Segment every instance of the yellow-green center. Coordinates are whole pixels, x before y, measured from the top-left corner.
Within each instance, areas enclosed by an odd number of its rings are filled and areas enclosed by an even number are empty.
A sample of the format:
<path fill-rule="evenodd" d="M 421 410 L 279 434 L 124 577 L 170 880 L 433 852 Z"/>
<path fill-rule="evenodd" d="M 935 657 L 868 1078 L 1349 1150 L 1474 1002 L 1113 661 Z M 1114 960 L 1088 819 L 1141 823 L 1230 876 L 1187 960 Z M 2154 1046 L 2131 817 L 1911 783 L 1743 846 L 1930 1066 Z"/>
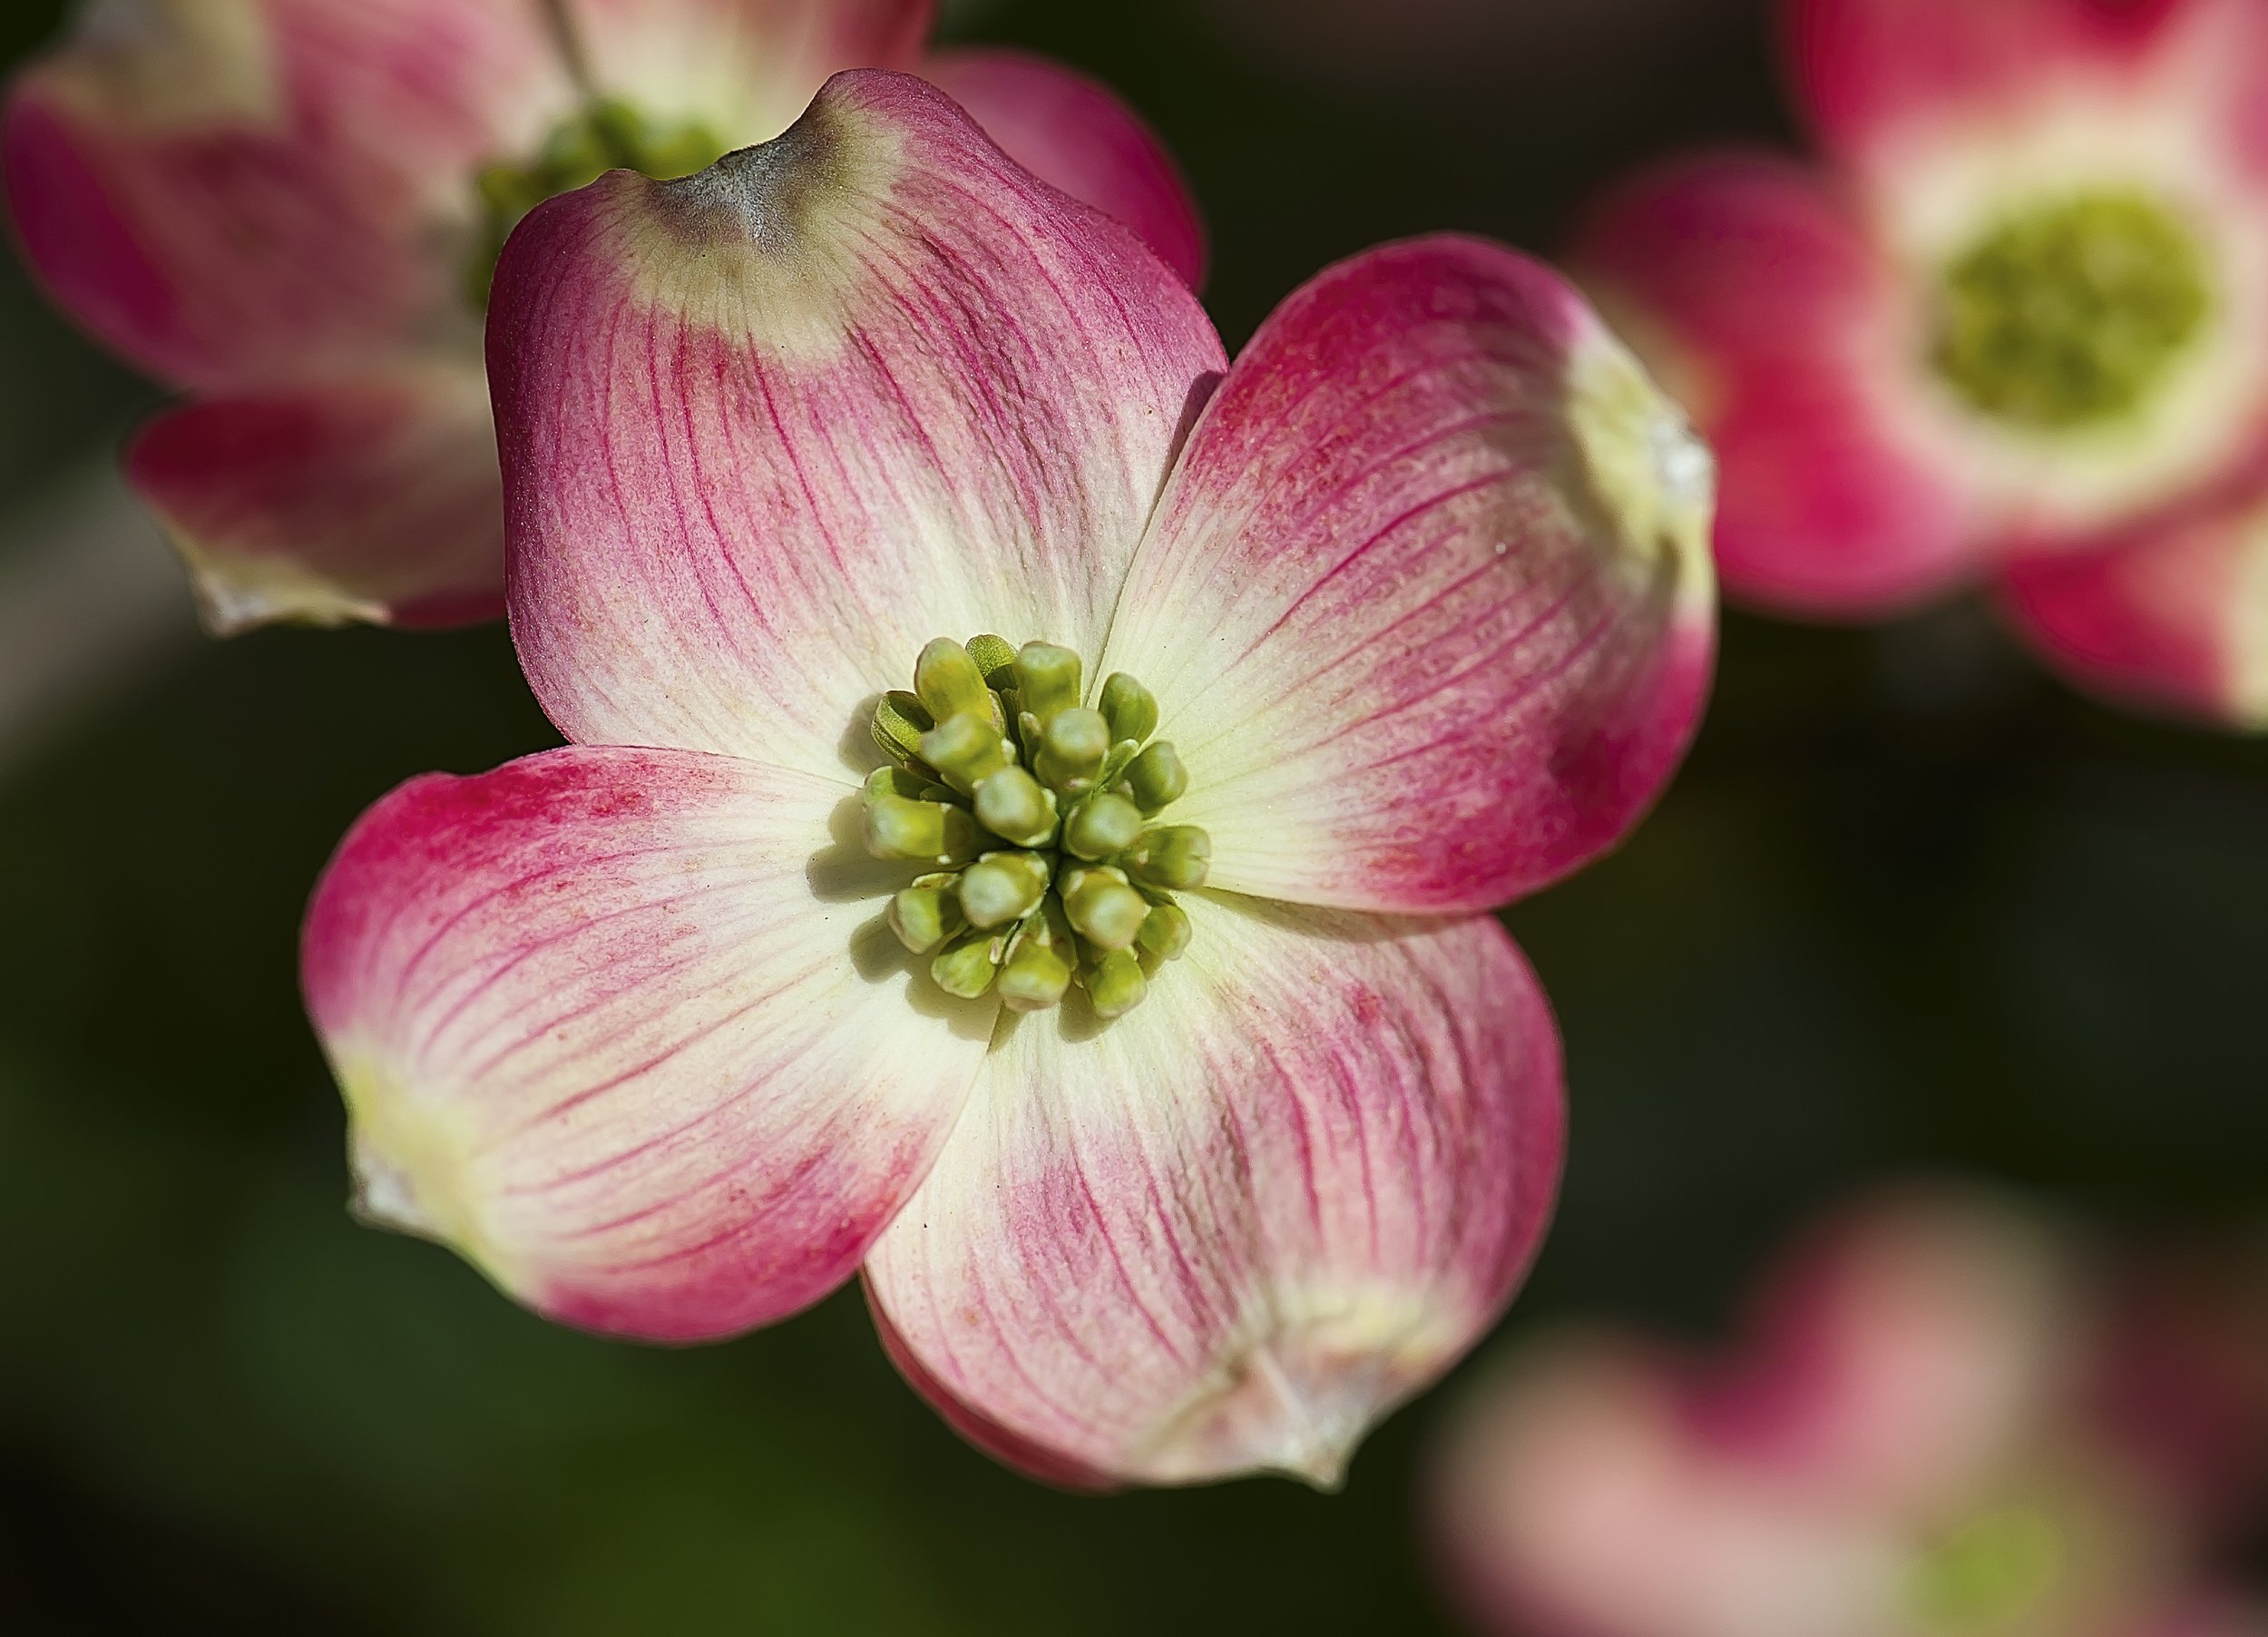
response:
<path fill-rule="evenodd" d="M 2054 1520 L 2038 1508 L 2019 1505 L 1990 1511 L 1975 1517 L 1924 1554 L 1908 1587 L 1911 1610 L 1924 1628 L 1949 1637 L 1984 1637 L 2010 1629 L 2036 1612 L 2052 1591 L 2063 1566 L 2063 1541 Z"/>
<path fill-rule="evenodd" d="M 586 186 L 611 171 L 627 168 L 660 181 L 676 180 L 709 167 L 726 153 L 728 145 L 697 123 L 657 120 L 619 99 L 599 99 L 589 102 L 554 129 L 534 155 L 522 162 L 491 164 L 477 178 L 483 230 L 465 271 L 467 292 L 478 309 L 486 306 L 497 259 L 513 230 L 535 208 L 552 198 Z"/>
<path fill-rule="evenodd" d="M 926 867 L 891 903 L 889 925 L 946 993 L 972 1000 L 995 992 L 1009 1007 L 1027 1011 L 1055 1007 L 1078 985 L 1100 1018 L 1116 1018 L 1140 1004 L 1158 968 L 1188 947 L 1191 921 L 1169 895 L 1202 885 L 1209 864 L 1210 839 L 1200 828 L 1151 822 L 1187 790 L 1188 777 L 1170 742 L 1154 740 L 1159 707 L 1146 687 L 1122 672 L 1108 678 L 1094 706 L 1083 704 L 1080 656 L 1056 645 L 1031 642 L 1020 650 L 989 634 L 963 644 L 942 637 L 922 650 L 912 691 L 887 693 L 874 717 L 873 740 L 891 762 L 867 779 L 863 834 L 875 857 Z"/>
<path fill-rule="evenodd" d="M 1943 276 L 1932 361 L 1944 379 L 1976 410 L 2028 431 L 2068 432 L 2117 420 L 2146 403 L 2202 334 L 2214 300 L 2209 268 L 2196 236 L 2175 211 L 2143 192 L 2110 191 L 2075 195 L 2010 214 L 1952 261 Z"/>

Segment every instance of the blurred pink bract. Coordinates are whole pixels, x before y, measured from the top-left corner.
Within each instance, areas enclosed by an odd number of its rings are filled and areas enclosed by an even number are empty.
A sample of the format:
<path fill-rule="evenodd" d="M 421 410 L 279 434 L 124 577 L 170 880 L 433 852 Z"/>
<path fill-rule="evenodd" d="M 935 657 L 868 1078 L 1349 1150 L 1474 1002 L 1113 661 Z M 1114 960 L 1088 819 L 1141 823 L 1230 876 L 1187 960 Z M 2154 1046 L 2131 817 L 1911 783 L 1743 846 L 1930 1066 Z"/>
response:
<path fill-rule="evenodd" d="M 847 67 L 917 68 L 948 87 L 1022 163 L 1129 223 L 1188 280 L 1203 271 L 1203 230 L 1168 154 L 1110 93 L 1068 69 L 1014 52 L 925 53 L 934 0 L 102 0 L 64 45 L 26 72 L 10 91 L 2 136 L 9 212 L 32 265 L 57 303 L 122 357 L 191 398 L 142 431 L 127 456 L 129 478 L 159 515 L 191 569 L 209 625 L 221 633 L 275 620 L 434 625 L 494 617 L 503 607 L 502 512 L 489 403 L 480 363 L 482 294 L 501 237 L 530 203 L 621 164 L 679 175 L 785 130 L 830 74 Z"/>
<path fill-rule="evenodd" d="M 1799 102 L 1825 156 L 1816 166 L 1759 151 L 1706 152 L 1670 162 L 1610 192 L 1579 236 L 1583 279 L 1717 447 L 1723 477 L 1716 550 L 1728 595 L 1766 610 L 1825 619 L 1877 618 L 1971 583 L 1999 581 L 2007 616 L 2048 662 L 2114 699 L 2236 726 L 2268 724 L 2268 5 L 2260 0 L 1784 0 L 1783 24 Z"/>
<path fill-rule="evenodd" d="M 1481 1384 L 1438 1450 L 1432 1505 L 1454 1591 L 1482 1629 L 1517 1637 L 2114 1637 L 2268 1632 L 2256 1612 L 2199 1588 L 2201 1539 L 2227 1497 L 2228 1462 L 2258 1458 L 2257 1354 L 2241 1392 L 2228 1392 L 2216 1314 L 2166 1299 L 2152 1314 L 2099 1287 L 2078 1248 L 2004 1201 L 1939 1188 L 1888 1194 L 1828 1225 L 1770 1279 L 1741 1357 L 1708 1366 L 1637 1338 L 1594 1331 L 1536 1342 Z"/>

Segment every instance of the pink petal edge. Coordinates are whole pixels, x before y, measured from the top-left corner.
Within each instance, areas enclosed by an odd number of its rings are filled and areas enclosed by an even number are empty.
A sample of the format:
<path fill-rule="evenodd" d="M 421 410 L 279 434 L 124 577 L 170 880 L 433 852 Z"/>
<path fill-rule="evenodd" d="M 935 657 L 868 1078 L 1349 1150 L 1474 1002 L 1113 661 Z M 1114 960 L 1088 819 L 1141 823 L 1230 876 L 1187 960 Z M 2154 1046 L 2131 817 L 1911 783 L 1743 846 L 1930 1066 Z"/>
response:
<path fill-rule="evenodd" d="M 937 90 L 907 76 L 863 72 L 837 76 L 787 135 L 677 184 L 619 174 L 536 211 L 507 247 L 495 286 L 490 352 L 505 474 L 510 596 L 520 656 L 540 699 L 572 739 L 732 750 L 822 771 L 839 770 L 864 704 L 905 680 L 922 644 L 940 634 L 1055 640 L 1093 656 L 1192 399 L 1225 367 L 1217 336 L 1188 289 L 1123 227 L 1032 180 Z"/>
<path fill-rule="evenodd" d="M 1012 158 L 1045 181 L 1130 227 L 1193 289 L 1203 288 L 1207 262 L 1207 231 L 1199 211 L 1174 156 L 1146 123 L 1109 87 L 1083 74 L 1033 54 L 1002 48 L 957 48 L 933 54 L 918 71 L 953 97 Z"/>
<path fill-rule="evenodd" d="M 587 1328 L 661 1341 L 722 1337 L 785 1317 L 840 1286 L 925 1171 L 951 1129 L 992 1034 L 991 1008 L 938 1005 L 879 919 L 880 898 L 895 884 L 832 830 L 850 787 L 737 760 L 667 750 L 570 748 L 469 779 L 429 775 L 402 787 L 362 818 L 327 868 L 311 904 L 303 940 L 303 989 L 349 1108 L 359 1209 L 370 1220 L 451 1244 L 513 1295 L 548 1317 Z"/>
<path fill-rule="evenodd" d="M 1072 1013 L 1023 1018 L 999 1044 L 945 1153 L 868 1258 L 866 1282 L 914 1386 L 988 1450 L 1059 1484 L 1193 1483 L 1271 1469 L 1335 1487 L 1356 1443 L 1376 1420 L 1439 1376 L 1494 1322 L 1526 1273 L 1556 1194 L 1565 1119 L 1558 1035 L 1533 972 L 1493 920 L 1402 924 L 1203 897 L 1186 899 L 1198 926 L 1189 954 L 1160 973 L 1143 1005 L 1101 1032 Z"/>

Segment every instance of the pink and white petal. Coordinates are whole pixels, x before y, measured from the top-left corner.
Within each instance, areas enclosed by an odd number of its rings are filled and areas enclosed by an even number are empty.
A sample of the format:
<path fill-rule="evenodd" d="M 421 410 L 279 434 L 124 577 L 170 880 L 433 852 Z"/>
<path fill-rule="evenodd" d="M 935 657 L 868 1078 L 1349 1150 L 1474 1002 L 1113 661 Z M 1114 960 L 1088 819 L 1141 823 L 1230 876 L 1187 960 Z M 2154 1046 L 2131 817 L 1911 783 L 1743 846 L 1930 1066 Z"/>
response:
<path fill-rule="evenodd" d="M 2255 496 L 2092 551 L 2019 558 L 2003 565 L 1999 605 L 2012 627 L 2048 664 L 2086 691 L 2122 704 L 2240 729 L 2268 730 L 2268 504 Z"/>
<path fill-rule="evenodd" d="M 907 681 L 918 649 L 937 635 L 1048 639 L 1094 655 L 1195 394 L 1224 367 L 1217 337 L 1191 292 L 1126 230 L 1015 167 L 943 93 L 910 76 L 864 72 L 836 77 L 788 134 L 676 184 L 619 173 L 537 211 L 507 247 L 495 288 L 489 348 L 504 463 L 511 606 L 522 659 L 540 699 L 571 739 L 740 751 L 810 769 L 840 770 L 846 732 L 862 741 L 861 704 Z"/>
<path fill-rule="evenodd" d="M 1884 159 L 1901 137 L 1931 125 L 1989 123 L 2048 96 L 2112 85 L 2141 74 L 2174 25 L 2220 4 L 2220 0 L 1784 0 L 1784 29 L 1798 97 L 1823 142 L 1836 152 L 1863 161 Z"/>
<path fill-rule="evenodd" d="M 1565 1135 L 1557 1031 L 1531 970 L 1494 921 L 1395 922 L 1192 895 L 1196 936 L 1187 956 L 1158 973 L 1142 1006 L 1100 1030 L 1081 1007 L 1022 1019 L 997 1043 L 951 1144 L 867 1261 L 868 1288 L 916 1385 L 984 1446 L 1057 1481 L 1185 1484 L 1271 1469 L 1335 1485 L 1358 1440 L 1377 1419 L 1440 1375 L 1494 1322 L 1524 1275 L 1549 1215 Z"/>
<path fill-rule="evenodd" d="M 566 103 L 570 90 L 532 4 L 513 0 L 120 0 L 93 9 L 64 47 L 30 69 L 11 89 L 1 136 L 9 209 L 30 262 L 59 305 L 132 362 L 176 385 L 219 391 L 370 361 L 396 348 L 445 339 L 473 348 L 476 317 L 464 292 L 477 200 L 472 180 L 484 161 L 523 151 Z"/>
<path fill-rule="evenodd" d="M 1574 265 L 1601 307 L 1715 446 L 1720 471 L 1715 554 L 1728 597 L 1777 612 L 1822 618 L 1876 618 L 1942 594 L 1973 572 L 1997 525 L 1980 475 L 1961 472 L 1928 432 L 1911 322 L 1895 270 L 1873 246 L 1849 207 L 1812 171 L 1773 156 L 1731 151 L 1679 161 L 1640 175 L 1608 194 L 1579 236 Z"/>
<path fill-rule="evenodd" d="M 599 87 L 653 115 L 697 122 L 731 148 L 769 141 L 792 125 L 830 75 L 849 68 L 913 69 L 934 24 L 935 0 L 567 0 L 580 43 Z"/>
<path fill-rule="evenodd" d="M 1716 1455 L 1686 1426 L 1686 1386 L 1676 1371 L 1635 1345 L 1613 1337 L 1562 1334 L 1530 1348 L 1478 1383 L 1461 1412 L 1447 1422 L 1433 1454 L 1428 1507 L 1449 1586 L 1481 1630 L 1517 1637 L 1540 1632 L 1579 1637 L 1799 1637 L 1904 1629 L 1886 1619 L 1899 1606 L 1907 1557 L 1898 1536 L 1863 1514 L 1839 1513 Z"/>
<path fill-rule="evenodd" d="M 375 1220 L 451 1244 L 513 1295 L 550 1318 L 597 1330 L 666 1341 L 722 1337 L 784 1317 L 839 1286 L 924 1173 L 960 1110 L 991 1034 L 991 1008 L 949 1004 L 914 977 L 877 913 L 886 885 L 829 830 L 848 787 L 735 759 L 660 750 L 570 748 L 472 778 L 423 777 L 389 795 L 351 831 L 317 891 L 304 936 L 303 982 L 311 1014 L 348 1103 L 359 1210 Z"/>
<path fill-rule="evenodd" d="M 919 71 L 960 103 L 1009 155 L 1037 176 L 1130 227 L 1194 289 L 1203 286 L 1207 259 L 1207 233 L 1200 212 L 1177 162 L 1160 139 L 1133 110 L 1101 83 L 1049 59 L 1015 50 L 962 48 L 931 55 Z"/>
<path fill-rule="evenodd" d="M 1572 289 L 1542 265 L 1490 243 L 1444 236 L 1374 250 L 1330 270 L 1291 298 L 1264 327 L 1200 417 L 1129 583 L 1103 668 L 1129 670 L 1152 687 L 1192 782 L 1174 818 L 1211 830 L 1214 883 L 1229 890 L 1303 903 L 1411 914 L 1487 908 L 1559 877 L 1616 842 L 1652 801 L 1685 750 L 1706 695 L 1714 651 L 1715 607 L 1706 546 L 1711 483 L 1707 453 Z"/>
<path fill-rule="evenodd" d="M 447 364 L 198 402 L 166 413 L 139 433 L 125 459 L 130 484 L 153 509 L 190 567 L 207 626 L 220 636 L 280 621 L 330 625 L 362 621 L 417 628 L 494 619 L 503 612 L 503 512 L 485 382 L 477 366 Z"/>

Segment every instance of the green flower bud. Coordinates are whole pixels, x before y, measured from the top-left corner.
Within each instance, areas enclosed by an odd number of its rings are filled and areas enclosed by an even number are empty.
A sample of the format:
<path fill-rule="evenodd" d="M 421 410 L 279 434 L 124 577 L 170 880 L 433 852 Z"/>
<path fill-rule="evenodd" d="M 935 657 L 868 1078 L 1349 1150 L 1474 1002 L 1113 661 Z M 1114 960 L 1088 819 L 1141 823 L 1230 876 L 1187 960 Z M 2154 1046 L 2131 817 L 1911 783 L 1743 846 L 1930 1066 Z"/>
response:
<path fill-rule="evenodd" d="M 1085 983 L 1094 1012 L 1104 1019 L 1117 1018 L 1134 1009 L 1146 997 L 1148 980 L 1139 959 L 1129 950 L 1120 949 L 1105 954 L 1085 975 Z"/>
<path fill-rule="evenodd" d="M 914 886 L 896 893 L 887 912 L 888 924 L 911 954 L 925 954 L 963 929 L 965 919 L 956 897 L 949 890 L 936 887 Z"/>
<path fill-rule="evenodd" d="M 1121 781 L 1133 800 L 1145 813 L 1154 814 L 1186 794 L 1188 785 L 1188 776 L 1171 742 L 1161 740 L 1149 744 L 1128 767 Z"/>
<path fill-rule="evenodd" d="M 961 874 L 958 890 L 960 906 L 973 926 L 989 930 L 1022 918 L 1038 905 L 1049 884 L 1048 868 L 1030 853 L 1002 853 L 987 856 Z"/>
<path fill-rule="evenodd" d="M 866 798 L 898 797 L 915 800 L 931 799 L 927 793 L 935 788 L 929 779 L 918 773 L 894 765 L 875 769 L 865 779 L 864 788 Z"/>
<path fill-rule="evenodd" d="M 1022 768 L 1010 766 L 988 777 L 974 790 L 975 814 L 980 823 L 993 834 L 1019 848 L 1045 847 L 1054 838 L 1057 816 L 1056 799 Z"/>
<path fill-rule="evenodd" d="M 992 939 L 988 935 L 971 933 L 951 943 L 931 964 L 932 979 L 949 995 L 966 999 L 979 998 L 992 988 L 997 975 Z"/>
<path fill-rule="evenodd" d="M 922 735 L 934 725 L 934 719 L 915 695 L 894 690 L 885 695 L 876 710 L 873 726 L 873 739 L 879 749 L 894 761 L 903 762 L 918 756 Z"/>
<path fill-rule="evenodd" d="M 1141 834 L 1145 820 L 1140 809 L 1125 798 L 1106 792 L 1099 794 L 1072 809 L 1065 823 L 1063 836 L 1064 848 L 1080 858 L 1094 861 L 1110 858 L 1132 846 Z"/>
<path fill-rule="evenodd" d="M 1133 944 L 1149 910 L 1149 903 L 1113 870 L 1091 869 L 1066 871 L 1061 884 L 1063 907 L 1071 925 L 1087 941 L 1103 950 L 1123 949 Z"/>
<path fill-rule="evenodd" d="M 1016 1011 L 1038 1011 L 1059 1005 L 1069 987 L 1072 971 L 1059 951 L 1039 938 L 1026 937 L 1019 941 L 999 975 L 999 989 L 1004 1004 Z"/>
<path fill-rule="evenodd" d="M 1122 740 L 1144 741 L 1156 730 L 1160 713 L 1155 698 L 1139 681 L 1125 672 L 1118 672 L 1107 679 L 1100 702 L 1100 711 L 1109 723 L 1113 742 Z"/>
<path fill-rule="evenodd" d="M 877 858 L 945 865 L 963 863 L 975 855 L 978 834 L 973 818 L 963 809 L 937 802 L 914 800 L 893 795 L 867 798 L 864 814 L 864 835 L 868 850 Z"/>
<path fill-rule="evenodd" d="M 1169 890 L 1189 890 L 1203 885 L 1209 869 L 1210 845 L 1208 833 L 1197 826 L 1158 827 L 1147 831 L 1125 857 L 1126 867 L 1134 878 L 1149 886 Z"/>
<path fill-rule="evenodd" d="M 969 794 L 986 779 L 1012 764 L 1012 747 L 1002 739 L 990 716 L 963 711 L 948 719 L 921 737 L 921 759 L 938 770 L 954 789 Z"/>
<path fill-rule="evenodd" d="M 964 647 L 950 639 L 939 638 L 926 644 L 917 661 L 915 670 L 915 691 L 934 720 L 941 723 L 958 714 L 968 713 L 989 719 L 992 709 L 990 691 L 977 664 Z"/>
<path fill-rule="evenodd" d="M 1027 643 L 1017 654 L 1013 669 L 1022 707 L 1045 729 L 1058 712 L 1079 706 L 1080 695 L 1081 663 L 1076 652 L 1051 644 L 1037 642 Z"/>
<path fill-rule="evenodd" d="M 1170 903 L 1153 904 L 1138 936 L 1139 945 L 1145 951 L 1161 960 L 1178 958 L 1188 947 L 1193 934 L 1192 923 L 1186 911 Z"/>
<path fill-rule="evenodd" d="M 1065 795 L 1077 794 L 1090 787 L 1110 749 L 1111 740 L 1108 725 L 1098 711 L 1071 707 L 1059 711 L 1047 722 L 1034 759 L 1034 770 L 1041 782 Z"/>
<path fill-rule="evenodd" d="M 972 638 L 964 646 L 990 689 L 1000 691 L 1016 686 L 1013 667 L 1016 657 L 1016 649 L 998 635 L 985 634 Z"/>

